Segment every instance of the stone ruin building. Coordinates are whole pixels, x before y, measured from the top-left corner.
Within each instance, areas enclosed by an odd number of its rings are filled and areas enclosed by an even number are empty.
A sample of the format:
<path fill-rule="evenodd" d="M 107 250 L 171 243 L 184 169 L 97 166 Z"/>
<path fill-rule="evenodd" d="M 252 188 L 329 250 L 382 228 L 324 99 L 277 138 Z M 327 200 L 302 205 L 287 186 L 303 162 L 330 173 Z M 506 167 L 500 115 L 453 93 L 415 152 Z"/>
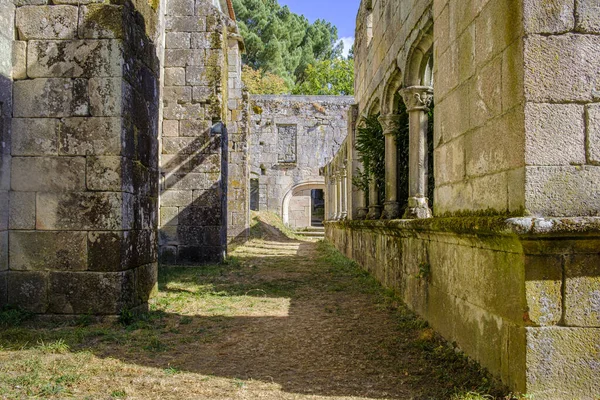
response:
<path fill-rule="evenodd" d="M 599 110 L 600 6 L 595 0 L 363 0 L 358 13 L 355 50 L 356 104 L 351 112 L 351 131 L 337 156 L 326 167 L 326 236 L 339 250 L 362 265 L 387 287 L 392 289 L 436 330 L 513 389 L 532 394 L 535 399 L 596 399 L 600 393 L 600 116 Z M 356 149 L 357 131 L 365 116 L 378 116 L 385 138 L 385 185 L 383 198 L 374 178 L 365 194 L 350 183 L 361 169 Z M 396 143 L 394 135 L 407 112 L 409 133 L 408 143 Z M 398 177 L 398 154 L 408 146 L 408 176 Z M 433 135 L 428 131 L 428 113 L 435 101 Z M 397 185 L 408 178 L 407 188 Z"/>
<path fill-rule="evenodd" d="M 275 212 L 294 228 L 306 227 L 322 212 L 328 240 L 396 293 L 438 332 L 513 389 L 534 394 L 536 399 L 588 399 L 600 393 L 600 174 L 600 123 L 599 100 L 600 8 L 595 0 L 363 0 L 356 20 L 356 98 L 248 96 L 241 81 L 241 56 L 244 48 L 230 0 L 160 0 L 146 1 L 0 0 L 0 305 L 18 306 L 41 315 L 116 314 L 125 309 L 144 309 L 156 288 L 158 264 L 196 264 L 222 260 L 229 244 L 247 240 L 250 208 Z M 357 130 L 367 116 L 378 116 L 385 135 L 385 191 L 374 182 L 365 193 L 352 184 L 361 167 L 356 149 Z M 409 121 L 409 143 L 396 143 L 394 136 L 406 111 Z M 398 155 L 408 149 L 408 176 L 400 176 Z M 433 133 L 428 130 L 428 112 L 435 100 Z"/>
<path fill-rule="evenodd" d="M 295 229 L 299 229 L 321 226 L 325 217 L 323 196 L 325 188 L 325 178 L 320 172 L 320 168 L 332 159 L 339 149 L 347 134 L 348 124 L 346 117 L 349 109 L 354 103 L 353 97 L 339 96 L 251 96 L 250 114 L 251 112 L 249 157 L 250 161 L 250 195 L 251 209 L 276 213 L 282 217 L 284 223 Z"/>

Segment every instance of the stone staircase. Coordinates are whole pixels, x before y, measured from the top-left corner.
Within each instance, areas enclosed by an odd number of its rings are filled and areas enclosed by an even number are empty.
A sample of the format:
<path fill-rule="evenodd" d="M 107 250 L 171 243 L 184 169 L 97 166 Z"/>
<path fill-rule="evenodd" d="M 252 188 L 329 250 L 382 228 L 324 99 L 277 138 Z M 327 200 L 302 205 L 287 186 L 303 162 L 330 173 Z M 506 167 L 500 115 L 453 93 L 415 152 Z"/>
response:
<path fill-rule="evenodd" d="M 309 239 L 316 240 L 324 239 L 325 237 L 325 230 L 323 226 L 311 226 L 313 227 L 304 228 L 301 230 L 296 230 L 294 233 L 299 236 Z"/>

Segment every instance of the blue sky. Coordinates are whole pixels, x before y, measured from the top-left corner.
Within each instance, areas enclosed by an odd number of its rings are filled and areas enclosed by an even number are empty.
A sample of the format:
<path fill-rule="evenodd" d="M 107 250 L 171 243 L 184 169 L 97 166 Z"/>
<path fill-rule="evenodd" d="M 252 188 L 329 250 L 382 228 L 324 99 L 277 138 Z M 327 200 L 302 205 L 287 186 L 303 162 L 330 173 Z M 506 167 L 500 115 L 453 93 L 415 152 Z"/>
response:
<path fill-rule="evenodd" d="M 308 20 L 312 22 L 317 19 L 324 19 L 334 24 L 338 29 L 339 37 L 344 40 L 346 53 L 348 51 L 354 37 L 356 15 L 358 11 L 360 0 L 279 0 L 280 5 L 287 5 L 293 13 L 304 15 Z"/>

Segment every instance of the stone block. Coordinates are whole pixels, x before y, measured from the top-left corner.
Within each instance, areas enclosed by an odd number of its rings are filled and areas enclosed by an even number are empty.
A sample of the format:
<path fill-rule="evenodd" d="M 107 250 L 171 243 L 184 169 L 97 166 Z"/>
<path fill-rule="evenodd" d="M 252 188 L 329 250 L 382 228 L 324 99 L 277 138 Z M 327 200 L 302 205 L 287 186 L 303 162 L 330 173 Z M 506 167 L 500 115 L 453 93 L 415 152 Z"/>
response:
<path fill-rule="evenodd" d="M 575 25 L 575 5 L 573 0 L 548 0 L 541 2 L 533 0 L 524 0 L 524 18 L 525 32 L 530 33 L 555 34 L 572 31 Z"/>
<path fill-rule="evenodd" d="M 173 16 L 167 16 L 165 21 L 166 27 L 167 32 L 201 32 L 206 31 L 206 18 L 199 16 L 187 16 L 183 17 Z"/>
<path fill-rule="evenodd" d="M 471 179 L 470 183 L 472 187 L 472 204 L 470 208 L 472 210 L 488 210 L 502 213 L 508 211 L 508 185 L 506 171 L 494 174 Z"/>
<path fill-rule="evenodd" d="M 163 120 L 163 124 L 162 135 L 164 137 L 175 137 L 179 136 L 179 121 L 177 120 Z"/>
<path fill-rule="evenodd" d="M 87 189 L 93 191 L 113 191 L 117 192 L 122 190 L 128 192 L 133 192 L 132 173 L 133 165 L 132 161 L 126 158 L 117 156 L 88 156 L 86 159 L 86 179 Z"/>
<path fill-rule="evenodd" d="M 525 147 L 523 131 L 523 113 L 519 110 L 515 110 L 489 122 L 483 127 L 475 130 L 464 136 L 464 145 L 466 168 L 466 175 L 471 176 L 478 176 L 498 172 L 517 167 L 523 166 L 523 162 Z"/>
<path fill-rule="evenodd" d="M 159 228 L 159 244 L 162 246 L 171 245 L 175 246 L 179 244 L 178 230 L 178 226 L 167 226 Z"/>
<path fill-rule="evenodd" d="M 547 167 L 527 167 L 525 182 L 526 203 L 525 207 L 532 215 L 539 216 L 596 216 L 600 207 L 600 199 L 597 195 L 597 184 L 600 180 L 600 168 L 595 166 L 549 166 Z"/>
<path fill-rule="evenodd" d="M 205 103 L 210 101 L 215 95 L 215 88 L 210 86 L 193 86 L 192 100 L 195 102 Z"/>
<path fill-rule="evenodd" d="M 166 49 L 189 49 L 191 45 L 191 34 L 186 32 L 167 32 L 165 37 L 166 45 Z"/>
<path fill-rule="evenodd" d="M 27 41 L 12 41 L 12 76 L 13 80 L 18 80 L 27 79 Z"/>
<path fill-rule="evenodd" d="M 565 271 L 565 324 L 569 326 L 574 326 L 593 327 L 600 328 L 600 256 L 597 254 L 577 254 L 568 256 Z"/>
<path fill-rule="evenodd" d="M 213 33 L 209 32 L 199 32 L 191 34 L 191 48 L 196 49 L 212 49 L 212 37 Z"/>
<path fill-rule="evenodd" d="M 159 252 L 159 260 L 162 265 L 173 265 L 177 264 L 177 246 L 161 246 Z M 1 274 L 0 277 L 1 280 Z"/>
<path fill-rule="evenodd" d="M 36 201 L 36 229 L 41 230 L 113 230 L 130 229 L 133 221 L 133 197 L 125 193 L 103 192 L 72 192 L 70 193 L 38 193 Z"/>
<path fill-rule="evenodd" d="M 8 285 L 7 287 L 8 281 L 7 283 L 8 277 L 8 272 L 0 272 L 0 308 L 1 308 L 5 307 L 8 303 Z"/>
<path fill-rule="evenodd" d="M 89 78 L 89 92 L 90 112 L 92 116 L 97 117 L 122 116 L 123 110 L 123 99 L 127 99 L 127 92 L 132 90 L 130 86 L 119 77 L 115 78 L 94 78 Z"/>
<path fill-rule="evenodd" d="M 166 15 L 171 16 L 193 16 L 195 13 L 195 7 L 194 0 L 167 0 L 167 10 Z"/>
<path fill-rule="evenodd" d="M 599 80 L 596 56 L 600 50 L 600 37 L 592 35 L 563 34 L 565 35 L 552 36 L 530 35 L 525 40 L 525 92 L 526 98 L 532 101 L 553 103 L 562 102 L 579 102 L 596 100 L 600 97 L 598 93 Z"/>
<path fill-rule="evenodd" d="M 11 188 L 15 191 L 63 191 L 80 190 L 85 188 L 85 158 L 81 157 L 12 157 Z"/>
<path fill-rule="evenodd" d="M 180 155 L 187 154 L 185 155 L 193 154 L 201 152 L 206 149 L 208 144 L 203 138 L 191 137 L 164 137 L 163 140 L 163 145 L 162 150 L 164 154 L 176 154 Z"/>
<path fill-rule="evenodd" d="M 494 59 L 488 64 L 482 68 L 473 80 L 473 87 L 470 91 L 471 98 L 470 123 L 470 127 L 477 127 L 481 126 L 491 119 L 500 114 L 502 110 L 502 80 L 500 79 L 502 72 L 502 57 L 500 56 Z"/>
<path fill-rule="evenodd" d="M 33 272 L 9 271 L 7 282 L 8 290 L 8 304 L 18 306 L 23 309 L 35 313 L 45 313 L 48 309 L 48 274 L 44 272 Z"/>
<path fill-rule="evenodd" d="M 600 164 L 600 106 L 594 104 L 586 106 L 586 152 L 588 161 L 596 165 Z"/>
<path fill-rule="evenodd" d="M 9 251 L 9 244 L 8 231 L 2 231 L 0 234 L 0 273 L 3 271 L 7 271 L 9 266 L 9 257 L 8 259 Z"/>
<path fill-rule="evenodd" d="M 588 398 L 593 393 L 600 393 L 600 380 L 598 379 L 600 360 L 600 352 L 598 348 L 600 333 L 599 328 L 578 328 L 546 327 L 544 328 L 527 328 L 526 367 L 527 392 L 539 400 L 584 398 Z"/>
<path fill-rule="evenodd" d="M 81 5 L 79 9 L 79 25 L 78 30 L 79 38 L 86 39 L 109 39 L 122 38 L 124 34 L 125 23 L 123 13 L 123 6 L 107 4 L 91 4 L 87 5 Z"/>
<path fill-rule="evenodd" d="M 211 76 L 218 75 L 214 71 L 212 67 L 204 66 L 192 65 L 186 66 L 186 84 L 193 86 L 211 86 L 214 82 L 211 81 Z"/>
<path fill-rule="evenodd" d="M 61 121 L 60 138 L 60 146 L 59 150 L 61 155 L 121 155 L 121 119 L 113 117 L 80 117 L 78 118 L 66 118 Z"/>
<path fill-rule="evenodd" d="M 201 138 L 202 142 L 206 143 L 209 141 L 210 131 L 212 124 L 210 120 L 196 119 L 191 119 L 187 120 L 182 120 L 180 123 L 180 137 L 192 137 Z"/>
<path fill-rule="evenodd" d="M 206 263 L 217 263 L 222 261 L 223 247 L 197 246 L 178 246 L 178 264 L 192 264 L 197 263 L 201 264 Z"/>
<path fill-rule="evenodd" d="M 192 99 L 192 88 L 188 86 L 166 86 L 163 91 L 163 102 L 165 105 L 170 104 L 178 104 L 191 103 Z"/>
<path fill-rule="evenodd" d="M 528 255 L 525 259 L 525 286 L 529 320 L 534 324 L 542 326 L 556 325 L 560 322 L 562 315 L 562 278 L 563 274 L 562 263 L 562 257 L 558 256 L 534 256 Z"/>
<path fill-rule="evenodd" d="M 465 177 L 465 154 L 463 137 L 440 146 L 435 151 L 435 157 L 436 163 L 434 164 L 436 181 L 437 184 L 445 184 L 451 182 L 462 181 Z"/>
<path fill-rule="evenodd" d="M 523 41 L 519 40 L 509 46 L 502 54 L 502 107 L 503 113 L 522 104 L 524 100 L 524 89 L 523 82 L 524 80 Z"/>
<path fill-rule="evenodd" d="M 204 50 L 200 49 L 166 49 L 165 52 L 165 67 L 178 67 L 197 66 L 203 66 L 206 60 L 206 55 Z"/>
<path fill-rule="evenodd" d="M 30 231 L 10 231 L 10 254 L 11 270 L 36 271 L 48 271 L 52 270 L 79 271 L 87 269 L 87 236 L 85 232 L 52 232 Z"/>
<path fill-rule="evenodd" d="M 205 117 L 205 110 L 203 104 L 168 104 L 164 109 L 164 113 L 163 115 L 165 119 L 174 120 L 179 120 L 202 119 Z"/>
<path fill-rule="evenodd" d="M 188 190 L 179 191 L 173 190 L 166 190 L 161 193 L 161 207 L 186 207 L 192 204 L 192 191 Z"/>
<path fill-rule="evenodd" d="M 9 222 L 9 228 L 13 230 L 35 229 L 35 206 L 36 196 L 35 192 L 24 192 L 10 191 Z"/>
<path fill-rule="evenodd" d="M 116 40 L 102 39 L 104 40 L 41 41 L 33 40 L 28 42 L 27 67 L 27 73 L 30 78 L 59 77 L 113 77 L 122 75 L 122 52 L 120 43 Z"/>
<path fill-rule="evenodd" d="M 167 190 L 173 190 L 177 191 L 184 190 L 202 190 L 209 189 L 212 185 L 211 180 L 207 174 L 203 173 L 186 173 L 184 174 L 172 174 L 167 177 L 164 182 L 164 188 Z"/>
<path fill-rule="evenodd" d="M 87 89 L 88 81 L 83 79 L 51 78 L 40 78 L 38 79 L 16 81 L 14 84 L 14 117 L 66 117 L 73 116 L 88 115 L 89 107 L 89 102 Z"/>
<path fill-rule="evenodd" d="M 590 33 L 600 33 L 600 3 L 594 0 L 575 0 L 576 2 L 575 12 L 576 20 L 576 30 L 581 32 Z"/>
<path fill-rule="evenodd" d="M 88 249 L 87 256 L 88 270 L 98 272 L 116 272 L 125 270 L 130 268 L 130 262 L 133 258 L 133 248 L 132 231 L 122 231 L 106 232 L 96 231 L 88 233 L 87 242 Z"/>
<path fill-rule="evenodd" d="M 136 304 L 146 303 L 150 299 L 155 296 L 158 291 L 158 264 L 154 261 L 153 263 L 145 264 L 134 270 L 136 286 Z"/>
<path fill-rule="evenodd" d="M 172 67 L 164 69 L 164 74 L 165 86 L 185 86 L 185 68 L 181 67 Z"/>
<path fill-rule="evenodd" d="M 522 35 L 522 29 L 515 21 L 523 21 L 523 9 L 522 0 L 504 0 L 500 1 L 487 1 L 485 6 L 475 21 L 476 26 L 475 55 L 475 62 L 477 66 L 482 66 L 501 52 Z"/>
<path fill-rule="evenodd" d="M 160 226 L 174 226 L 178 225 L 178 221 L 179 209 L 178 207 L 171 207 L 161 206 L 160 211 Z"/>
<path fill-rule="evenodd" d="M 41 118 L 12 118 L 12 142 L 11 151 L 14 156 L 58 155 L 58 143 L 59 119 Z"/>
<path fill-rule="evenodd" d="M 78 7 L 67 5 L 56 5 L 52 6 L 27 6 L 21 7 L 16 10 L 16 26 L 18 34 L 20 40 L 45 39 L 71 39 L 75 37 L 77 33 L 78 19 Z"/>
<path fill-rule="evenodd" d="M 133 271 L 124 272 L 103 273 L 89 272 L 83 273 L 55 272 L 50 274 L 49 285 L 49 312 L 59 314 L 118 314 L 122 309 L 134 306 L 135 287 Z"/>
<path fill-rule="evenodd" d="M 525 115 L 526 145 L 525 160 L 527 165 L 561 165 L 586 164 L 584 110 L 584 106 L 573 104 L 545 104 L 527 103 L 525 107 Z"/>
<path fill-rule="evenodd" d="M 213 204 L 206 207 L 190 207 L 180 210 L 179 215 L 179 225 L 185 225 L 198 227 L 203 226 L 221 226 L 221 218 L 220 204 Z"/>

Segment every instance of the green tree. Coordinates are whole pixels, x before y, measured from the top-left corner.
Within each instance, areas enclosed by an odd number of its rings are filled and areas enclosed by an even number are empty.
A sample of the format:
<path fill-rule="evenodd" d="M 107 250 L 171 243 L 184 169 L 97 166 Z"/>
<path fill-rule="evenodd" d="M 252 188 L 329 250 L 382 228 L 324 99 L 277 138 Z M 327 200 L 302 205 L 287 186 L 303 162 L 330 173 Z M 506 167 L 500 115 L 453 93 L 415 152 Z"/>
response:
<path fill-rule="evenodd" d="M 293 94 L 316 95 L 354 95 L 354 60 L 350 59 L 339 59 L 319 61 L 314 64 L 310 64 L 307 68 L 302 81 L 293 90 Z"/>
<path fill-rule="evenodd" d="M 285 94 L 290 92 L 285 80 L 279 76 L 266 72 L 258 71 L 247 65 L 244 65 L 242 72 L 242 79 L 246 87 L 251 94 Z"/>
<path fill-rule="evenodd" d="M 318 20 L 311 25 L 305 17 L 291 12 L 287 6 L 280 6 L 276 0 L 233 0 L 240 32 L 244 38 L 246 47 L 246 53 L 243 57 L 243 62 L 255 69 L 277 75 L 285 79 L 288 87 L 292 87 L 296 82 L 301 81 L 308 66 L 313 65 L 318 61 L 334 59 L 341 56 L 342 48 L 338 41 L 337 28 L 326 21 Z"/>

